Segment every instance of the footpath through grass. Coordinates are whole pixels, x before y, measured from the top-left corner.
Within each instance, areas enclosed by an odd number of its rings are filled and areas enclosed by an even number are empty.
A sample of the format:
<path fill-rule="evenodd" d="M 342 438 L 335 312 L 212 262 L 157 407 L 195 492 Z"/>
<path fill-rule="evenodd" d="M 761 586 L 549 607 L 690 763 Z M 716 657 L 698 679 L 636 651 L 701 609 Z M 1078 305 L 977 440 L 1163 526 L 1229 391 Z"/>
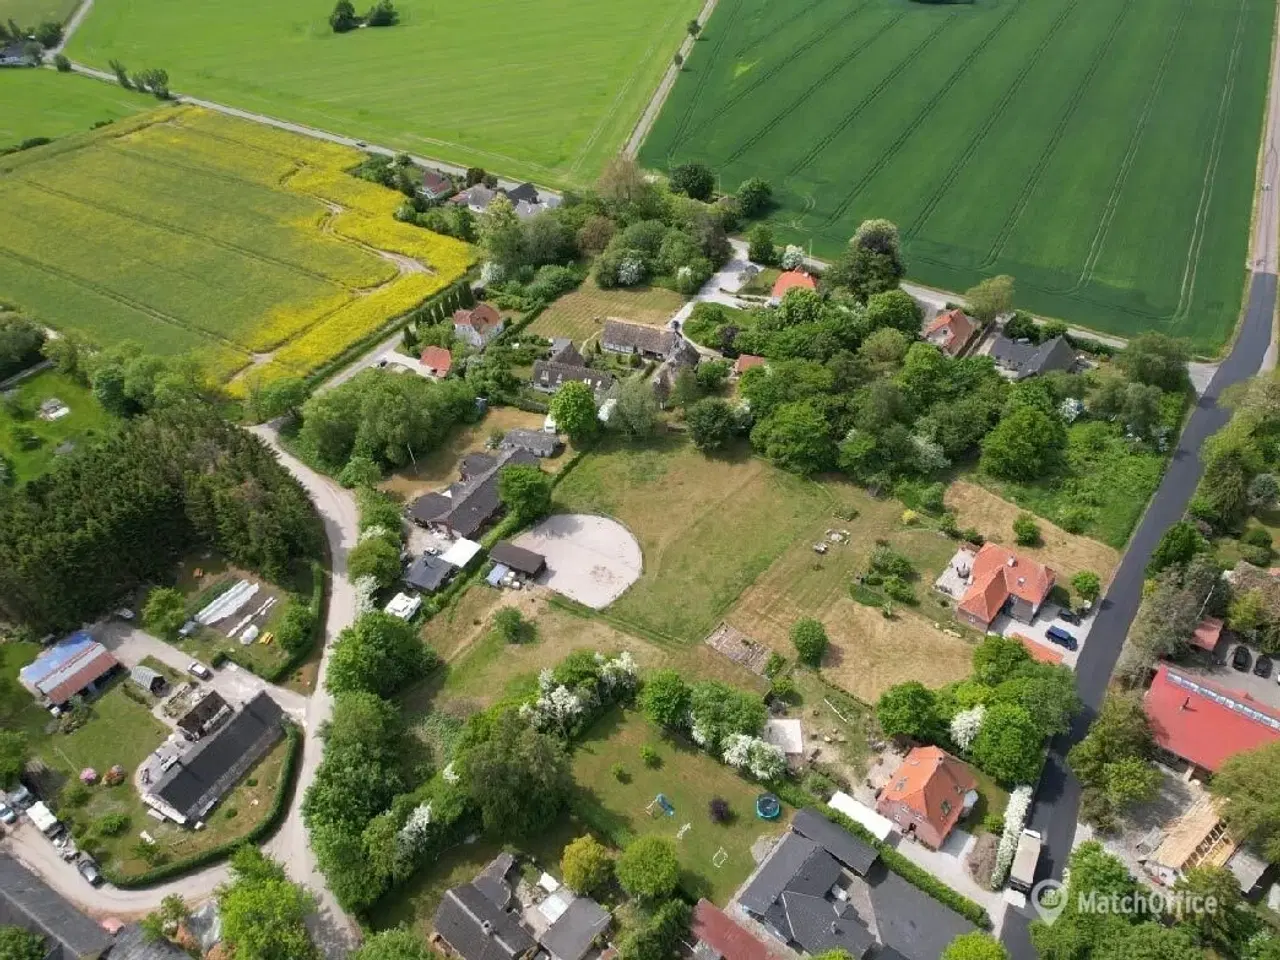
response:
<path fill-rule="evenodd" d="M 900 225 L 910 277 L 945 289 L 962 291 L 987 275 L 1016 276 L 1021 306 L 1125 337 L 1153 328 L 1191 339 L 1198 350 L 1214 353 L 1228 341 L 1239 313 L 1276 7 L 1274 0 L 984 0 L 978 3 L 921 3 L 910 0 L 816 0 L 802 9 L 765 0 L 720 0 L 640 155 L 645 164 L 662 169 L 694 159 L 710 164 L 727 190 L 756 174 L 772 181 L 779 206 L 772 216 L 781 240 L 809 245 L 818 256 L 834 256 L 866 217 L 885 217 Z"/>

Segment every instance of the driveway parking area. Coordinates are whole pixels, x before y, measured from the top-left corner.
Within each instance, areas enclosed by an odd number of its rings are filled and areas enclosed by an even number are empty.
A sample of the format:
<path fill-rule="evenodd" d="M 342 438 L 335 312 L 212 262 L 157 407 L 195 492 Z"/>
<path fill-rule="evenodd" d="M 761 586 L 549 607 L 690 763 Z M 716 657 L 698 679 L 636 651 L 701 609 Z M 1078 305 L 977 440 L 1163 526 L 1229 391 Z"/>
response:
<path fill-rule="evenodd" d="M 992 623 L 991 630 L 1007 637 L 1017 634 L 1028 639 L 1061 657 L 1061 662 L 1073 669 L 1085 645 L 1094 620 L 1092 616 L 1084 618 L 1078 626 L 1059 619 L 1060 608 L 1052 604 L 1045 604 L 1032 624 L 1026 624 L 1002 614 Z M 1073 651 L 1051 642 L 1045 632 L 1052 626 L 1057 626 L 1073 636 L 1077 642 L 1077 648 Z"/>
<path fill-rule="evenodd" d="M 1273 664 L 1270 676 L 1264 678 L 1254 674 L 1251 669 L 1261 652 L 1254 648 L 1250 648 L 1251 668 L 1239 672 L 1230 665 L 1232 655 L 1239 644 L 1235 642 L 1223 642 L 1216 653 L 1226 661 L 1206 657 L 1196 657 L 1178 665 L 1182 672 L 1205 679 L 1215 686 L 1239 696 L 1243 696 L 1276 710 L 1280 710 L 1280 684 L 1276 680 L 1280 667 L 1280 662 Z M 1280 658 L 1270 658 L 1279 662 Z"/>

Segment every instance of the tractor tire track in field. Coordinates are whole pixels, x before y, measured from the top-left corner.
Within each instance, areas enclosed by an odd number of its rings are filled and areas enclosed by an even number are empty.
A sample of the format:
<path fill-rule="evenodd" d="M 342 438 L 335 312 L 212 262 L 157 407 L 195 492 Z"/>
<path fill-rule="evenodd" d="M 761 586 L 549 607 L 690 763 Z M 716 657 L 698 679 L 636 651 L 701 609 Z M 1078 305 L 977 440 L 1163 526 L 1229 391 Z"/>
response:
<path fill-rule="evenodd" d="M 19 182 L 40 192 L 66 200 L 72 203 L 111 214 L 124 219 L 207 243 L 218 248 L 256 262 L 273 265 L 323 283 L 351 291 L 358 289 L 333 278 L 299 265 L 228 242 L 187 228 L 146 217 L 132 211 L 126 210 L 101 201 L 93 201 L 26 179 Z"/>
<path fill-rule="evenodd" d="M 1095 234 L 1079 276 L 1075 284 L 1059 293 L 1068 295 L 1076 293 L 1091 280 L 1111 225 L 1113 221 L 1129 174 L 1135 162 L 1154 105 L 1161 91 L 1192 0 L 1184 0 L 1158 67 L 1106 203 Z"/>
<path fill-rule="evenodd" d="M 822 86 L 859 56 L 863 51 L 904 18 L 905 14 L 900 14 L 888 20 L 884 25 L 853 48 L 807 89 L 789 103 L 746 140 L 739 144 L 725 159 L 726 164 L 736 160 L 768 134 L 811 97 L 813 90 Z"/>
<path fill-rule="evenodd" d="M 832 23 L 818 30 L 805 41 L 790 52 L 782 59 L 762 73 L 755 76 L 749 84 L 724 102 L 718 110 L 719 115 L 724 115 L 808 51 L 822 41 L 835 35 L 836 29 L 845 25 L 869 6 L 869 2 L 864 2 L 848 11 Z M 809 92 L 859 54 L 870 43 L 869 39 L 859 44 L 820 80 L 811 85 L 809 89 L 797 102 L 801 102 L 809 96 Z M 901 20 L 906 15 L 899 13 L 888 24 L 877 31 L 872 39 L 881 35 L 893 24 Z M 741 148 L 728 158 L 734 159 L 741 154 Z"/>
<path fill-rule="evenodd" d="M 1208 212 L 1211 202 L 1231 103 L 1233 98 L 1244 32 L 1246 0 L 1241 0 L 1238 12 L 1235 38 L 1228 63 L 1227 79 L 1220 102 L 1218 114 L 1193 229 L 1192 239 L 1188 251 L 1178 305 L 1171 318 L 1175 322 L 1185 316 L 1193 300 L 1195 283 L 1202 249 L 1207 228 Z"/>
<path fill-rule="evenodd" d="M 925 103 L 922 108 L 845 195 L 837 206 L 822 223 L 821 227 L 828 227 L 842 217 L 858 194 L 886 165 L 889 161 L 923 123 L 932 111 L 1022 7 L 1024 0 L 1018 0 L 996 24 L 975 48 L 967 52 L 960 65 Z M 816 145 L 803 164 L 793 168 L 788 175 L 793 175 L 818 156 L 854 117 L 849 115 L 835 130 Z M 918 49 L 904 62 L 903 67 L 916 57 Z M 944 20 L 940 27 L 945 27 L 951 20 Z M 929 36 L 930 42 L 940 30 Z"/>
<path fill-rule="evenodd" d="M 1125 0 L 1098 49 L 1068 102 L 1055 128 L 1023 186 L 1018 198 L 992 243 L 987 255 L 977 269 L 981 270 L 989 268 L 996 262 L 1030 202 L 1033 193 L 1064 135 L 1093 78 L 1114 41 L 1123 23 L 1133 6 L 1133 0 Z"/>
<path fill-rule="evenodd" d="M 243 345 L 210 331 L 192 325 L 95 282 L 66 270 L 43 262 L 4 247 L 0 247 L 0 257 L 6 257 L 34 270 L 49 274 L 73 286 L 78 286 L 157 321 L 201 338 L 218 342 L 241 355 L 247 355 L 248 351 Z"/>
<path fill-rule="evenodd" d="M 678 147 L 684 143 L 687 138 L 686 134 L 693 114 L 700 101 L 712 70 L 705 66 L 698 74 L 698 79 L 688 105 L 678 123 L 668 151 L 668 158 L 672 157 Z M 708 65 L 717 61 L 741 12 L 743 0 L 726 0 L 732 4 L 726 22 L 722 25 L 720 34 L 708 59 Z"/>
<path fill-rule="evenodd" d="M 1001 118 L 1046 49 L 1078 5 L 1080 0 L 1072 0 L 1052 23 L 1039 44 L 1026 59 L 1005 92 L 992 109 L 964 149 L 953 162 L 914 220 L 903 235 L 908 239 L 916 236 L 923 228 L 943 197 L 953 184 L 963 169 L 974 156 L 996 122 Z"/>
<path fill-rule="evenodd" d="M 888 74 L 859 100 L 855 105 L 788 170 L 786 176 L 793 176 L 813 162 L 860 114 L 868 106 L 939 37 L 955 18 L 954 15 L 940 21 L 936 28 L 893 67 Z"/>

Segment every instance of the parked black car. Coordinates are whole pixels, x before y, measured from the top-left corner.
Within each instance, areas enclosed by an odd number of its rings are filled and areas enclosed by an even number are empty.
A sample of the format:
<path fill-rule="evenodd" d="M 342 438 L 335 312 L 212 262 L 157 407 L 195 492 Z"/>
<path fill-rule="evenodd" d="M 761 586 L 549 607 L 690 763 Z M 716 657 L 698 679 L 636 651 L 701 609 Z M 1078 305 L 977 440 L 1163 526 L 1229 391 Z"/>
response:
<path fill-rule="evenodd" d="M 77 868 L 81 875 L 90 885 L 95 887 L 100 886 L 103 882 L 103 878 L 99 870 L 97 863 L 89 855 L 84 855 L 79 860 L 77 864 Z"/>
<path fill-rule="evenodd" d="M 1046 636 L 1051 642 L 1064 647 L 1069 650 L 1075 650 L 1077 647 L 1077 642 L 1074 636 L 1066 631 L 1056 626 L 1050 626 L 1046 631 Z"/>
<path fill-rule="evenodd" d="M 1271 658 L 1265 655 L 1259 655 L 1254 664 L 1253 673 L 1260 678 L 1268 678 L 1271 674 L 1273 665 Z"/>
<path fill-rule="evenodd" d="M 1234 669 L 1238 671 L 1248 671 L 1252 663 L 1252 656 L 1248 648 L 1243 645 L 1238 645 L 1233 652 L 1231 659 L 1231 664 Z"/>
<path fill-rule="evenodd" d="M 1082 623 L 1082 619 L 1079 614 L 1071 610 L 1063 608 L 1058 614 L 1058 618 L 1067 623 L 1073 625 L 1078 626 Z"/>

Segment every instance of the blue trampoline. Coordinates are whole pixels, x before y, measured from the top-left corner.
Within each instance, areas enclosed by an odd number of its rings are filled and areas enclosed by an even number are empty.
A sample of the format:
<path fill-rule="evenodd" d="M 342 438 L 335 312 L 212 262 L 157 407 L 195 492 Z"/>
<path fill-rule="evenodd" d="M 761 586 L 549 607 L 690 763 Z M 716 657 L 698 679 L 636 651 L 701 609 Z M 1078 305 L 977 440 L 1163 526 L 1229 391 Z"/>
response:
<path fill-rule="evenodd" d="M 763 793 L 756 798 L 756 811 L 759 818 L 766 820 L 776 820 L 781 814 L 781 802 L 776 795 L 769 793 Z"/>

